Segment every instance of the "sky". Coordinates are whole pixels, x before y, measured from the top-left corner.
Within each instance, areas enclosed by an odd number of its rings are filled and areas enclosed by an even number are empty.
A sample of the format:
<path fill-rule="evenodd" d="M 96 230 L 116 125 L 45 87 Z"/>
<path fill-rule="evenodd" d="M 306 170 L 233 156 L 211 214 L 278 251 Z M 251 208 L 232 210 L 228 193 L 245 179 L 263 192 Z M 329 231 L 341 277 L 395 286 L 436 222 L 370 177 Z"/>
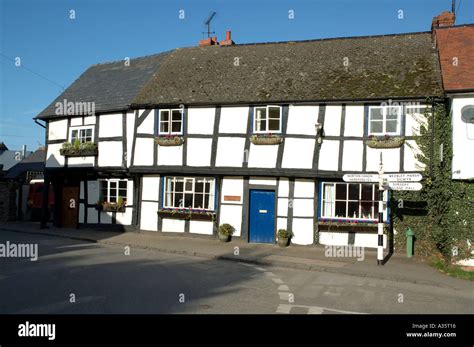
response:
<path fill-rule="evenodd" d="M 0 142 L 4 142 L 11 149 L 18 149 L 25 143 L 31 151 L 44 144 L 44 129 L 31 120 L 87 69 L 90 65 L 159 53 L 173 48 L 195 46 L 203 36 L 205 18 L 213 11 L 218 12 L 212 23 L 212 27 L 219 39 L 224 39 L 226 30 L 232 30 L 232 39 L 237 43 L 264 42 L 388 34 L 425 31 L 430 31 L 432 18 L 442 12 L 451 9 L 451 0 L 212 0 L 177 0 L 171 1 L 147 0 L 0 0 Z M 474 0 L 457 0 L 457 24 L 474 23 Z"/>

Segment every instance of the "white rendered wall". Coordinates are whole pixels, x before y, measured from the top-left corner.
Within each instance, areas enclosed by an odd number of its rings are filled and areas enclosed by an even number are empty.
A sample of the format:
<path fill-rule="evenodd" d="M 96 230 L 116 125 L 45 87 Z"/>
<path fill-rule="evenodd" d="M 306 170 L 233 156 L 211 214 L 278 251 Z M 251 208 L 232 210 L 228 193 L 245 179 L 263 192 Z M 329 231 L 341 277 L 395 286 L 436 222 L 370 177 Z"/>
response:
<path fill-rule="evenodd" d="M 311 169 L 312 167 L 315 145 L 315 139 L 299 139 L 287 137 L 282 145 L 284 145 L 284 149 L 282 163 L 282 168 L 290 168 Z"/>
<path fill-rule="evenodd" d="M 126 155 L 127 163 L 127 167 L 130 167 L 131 165 L 132 150 L 133 144 L 134 131 L 135 121 L 135 115 L 132 111 L 131 113 L 127 113 L 127 118 L 126 123 L 127 127 L 126 131 L 127 141 Z"/>
<path fill-rule="evenodd" d="M 344 141 L 343 154 L 342 171 L 362 171 L 363 155 L 363 149 L 364 145 L 363 141 L 352 140 Z"/>
<path fill-rule="evenodd" d="M 236 229 L 234 235 L 235 236 L 241 236 L 241 230 L 243 207 L 242 208 L 243 200 L 243 177 L 225 177 L 222 179 L 221 192 L 221 204 L 219 214 L 219 222 L 221 225 L 227 223 L 231 225 Z M 227 196 L 239 196 L 241 201 L 226 201 L 225 198 Z"/>
<path fill-rule="evenodd" d="M 99 155 L 98 160 L 98 165 L 104 167 L 118 166 L 122 166 L 123 151 L 122 142 L 120 141 L 99 141 L 98 148 Z"/>
<path fill-rule="evenodd" d="M 110 137 L 114 137 L 123 136 L 122 128 L 123 116 L 120 112 L 119 114 L 114 114 L 100 115 L 99 120 L 99 137 L 101 138 Z"/>
<path fill-rule="evenodd" d="M 154 139 L 150 138 L 136 138 L 135 143 L 135 148 L 134 161 L 133 165 L 138 166 L 148 166 L 153 165 L 153 161 L 154 147 L 155 146 Z"/>
<path fill-rule="evenodd" d="M 183 220 L 179 220 L 167 218 L 163 218 L 162 223 L 162 231 L 165 232 L 184 232 L 185 225 L 185 221 Z"/>
<path fill-rule="evenodd" d="M 65 160 L 64 161 L 65 157 L 60 154 L 60 150 L 62 146 L 62 144 L 48 144 L 47 151 L 46 163 L 46 167 L 60 167 L 64 166 Z"/>
<path fill-rule="evenodd" d="M 264 185 L 275 186 L 277 182 L 277 179 L 272 177 L 250 177 L 249 181 L 249 185 Z"/>
<path fill-rule="evenodd" d="M 227 223 L 231 225 L 235 228 L 234 236 L 241 236 L 242 213 L 243 209 L 242 205 L 221 205 L 220 210 L 219 222 L 221 225 Z"/>
<path fill-rule="evenodd" d="M 380 154 L 382 151 L 382 157 L 383 167 L 385 172 L 399 172 L 400 168 L 400 148 L 386 149 L 374 149 L 367 146 L 367 159 L 366 170 L 370 172 L 378 172 L 379 168 L 380 158 Z"/>
<path fill-rule="evenodd" d="M 212 221 L 195 221 L 191 220 L 190 223 L 189 232 L 191 233 L 207 235 L 211 235 L 213 234 L 213 230 L 214 224 Z"/>
<path fill-rule="evenodd" d="M 154 134 L 155 116 L 155 110 L 151 110 L 149 114 L 148 114 L 140 125 L 137 129 L 137 133 L 142 134 Z M 149 110 L 140 110 L 139 113 L 139 119 L 143 114 L 145 112 Z"/>
<path fill-rule="evenodd" d="M 346 108 L 344 130 L 344 136 L 363 137 L 364 131 L 364 105 L 347 105 Z"/>
<path fill-rule="evenodd" d="M 85 157 L 69 157 L 68 160 L 68 167 L 90 167 L 94 166 L 95 161 L 95 157 L 91 156 L 87 156 Z"/>
<path fill-rule="evenodd" d="M 79 126 L 83 125 L 82 121 L 82 117 L 72 117 L 70 121 L 70 126 Z"/>
<path fill-rule="evenodd" d="M 248 167 L 272 168 L 276 167 L 276 163 L 278 151 L 278 146 L 270 145 L 258 145 L 250 144 L 249 158 Z"/>
<path fill-rule="evenodd" d="M 220 137 L 218 140 L 217 152 L 216 157 L 216 166 L 229 167 L 242 167 L 242 164 L 246 156 L 244 155 L 245 143 L 245 138 L 240 138 Z"/>
<path fill-rule="evenodd" d="M 141 197 L 138 198 L 141 204 L 140 221 L 140 229 L 144 230 L 153 231 L 157 231 L 158 225 L 158 216 L 157 212 L 159 208 L 160 192 L 160 176 L 143 176 L 142 179 Z"/>
<path fill-rule="evenodd" d="M 294 217 L 292 224 L 291 229 L 294 235 L 290 242 L 301 245 L 308 245 L 313 243 L 313 219 L 307 218 L 300 218 Z M 287 227 L 290 229 L 290 226 Z"/>
<path fill-rule="evenodd" d="M 462 108 L 468 105 L 474 105 L 474 96 L 469 97 L 453 97 L 452 102 L 452 118 L 453 144 L 452 179 L 474 179 L 474 123 L 467 123 L 462 120 L 461 113 Z"/>
<path fill-rule="evenodd" d="M 221 110 L 219 129 L 219 133 L 230 133 L 235 134 L 239 133 L 242 134 L 246 134 L 247 128 L 247 124 L 249 109 L 248 107 L 222 107 Z"/>
<path fill-rule="evenodd" d="M 319 234 L 319 242 L 324 245 L 343 246 L 348 245 L 349 233 L 329 232 L 321 231 Z M 377 248 L 378 244 L 378 235 L 375 233 L 365 233 L 355 232 L 354 246 L 372 248 Z M 387 238 L 385 234 L 383 237 L 383 247 L 386 248 L 387 246 Z"/>
<path fill-rule="evenodd" d="M 338 105 L 327 105 L 326 109 L 324 121 L 324 132 L 325 136 L 340 136 L 341 121 L 342 115 L 342 106 Z"/>
<path fill-rule="evenodd" d="M 183 153 L 182 155 L 183 147 L 184 146 L 159 146 L 158 144 L 158 161 L 157 159 L 158 165 L 176 165 L 178 166 L 183 165 L 182 161 Z"/>
<path fill-rule="evenodd" d="M 340 144 L 339 141 L 329 140 L 323 140 L 322 143 L 319 154 L 319 170 L 335 171 L 339 170 L 338 169 L 338 162 L 339 148 Z"/>
<path fill-rule="evenodd" d="M 316 130 L 315 125 L 318 119 L 319 106 L 299 106 L 289 105 L 288 121 L 287 130 L 287 134 L 310 135 L 316 135 Z"/>
<path fill-rule="evenodd" d="M 405 146 L 404 151 L 404 171 L 423 171 L 426 165 L 422 163 L 417 159 L 417 155 L 422 153 L 418 146 L 415 140 L 406 140 L 404 146 Z"/>
<path fill-rule="evenodd" d="M 49 121 L 49 135 L 48 140 L 64 140 L 66 141 L 68 137 L 67 130 L 67 126 L 68 122 L 66 118 L 61 120 Z"/>
<path fill-rule="evenodd" d="M 187 115 L 187 123 L 188 121 L 187 130 L 187 134 L 206 134 L 211 135 L 213 134 L 213 130 L 215 118 L 215 108 L 189 108 Z"/>
<path fill-rule="evenodd" d="M 187 152 L 186 165 L 188 166 L 205 167 L 209 167 L 211 162 L 212 139 L 188 138 L 187 141 Z"/>

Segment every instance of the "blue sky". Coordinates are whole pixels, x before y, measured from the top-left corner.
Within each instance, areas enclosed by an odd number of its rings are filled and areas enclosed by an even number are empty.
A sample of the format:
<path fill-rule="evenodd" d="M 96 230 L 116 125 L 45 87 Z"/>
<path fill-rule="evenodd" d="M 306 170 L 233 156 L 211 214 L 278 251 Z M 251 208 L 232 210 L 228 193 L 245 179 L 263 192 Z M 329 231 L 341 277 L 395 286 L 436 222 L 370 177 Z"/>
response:
<path fill-rule="evenodd" d="M 158 0 L 29 0 L 0 0 L 0 142 L 4 141 L 11 150 L 25 144 L 32 150 L 44 143 L 44 130 L 31 120 L 37 114 L 62 92 L 61 86 L 67 87 L 92 64 L 152 54 L 178 47 L 194 46 L 203 36 L 204 20 L 212 10 L 218 12 L 212 26 L 219 39 L 223 39 L 226 30 L 231 29 L 234 41 L 240 43 L 312 39 L 333 37 L 387 34 L 430 30 L 432 17 L 451 8 L 451 0 L 229 0 L 211 1 L 189 0 L 162 1 Z M 456 24 L 474 23 L 474 0 L 461 0 Z M 21 58 L 22 67 L 16 67 L 13 60 L 17 57 Z M 290 20 L 288 16 L 290 10 L 294 10 L 294 19 Z M 185 18 L 179 19 L 179 10 L 184 10 Z M 71 9 L 75 11 L 75 19 L 69 19 Z M 399 19 L 399 10 L 403 10 L 403 19 Z"/>

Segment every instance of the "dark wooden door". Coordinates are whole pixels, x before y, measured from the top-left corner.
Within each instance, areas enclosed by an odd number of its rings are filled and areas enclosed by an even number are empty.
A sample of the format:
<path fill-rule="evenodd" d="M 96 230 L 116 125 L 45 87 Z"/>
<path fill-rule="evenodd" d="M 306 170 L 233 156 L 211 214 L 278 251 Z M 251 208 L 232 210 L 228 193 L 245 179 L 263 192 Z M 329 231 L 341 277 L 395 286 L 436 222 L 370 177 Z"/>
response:
<path fill-rule="evenodd" d="M 79 187 L 64 187 L 62 193 L 62 219 L 61 223 L 63 227 L 73 228 L 77 227 L 78 216 L 79 202 Z"/>

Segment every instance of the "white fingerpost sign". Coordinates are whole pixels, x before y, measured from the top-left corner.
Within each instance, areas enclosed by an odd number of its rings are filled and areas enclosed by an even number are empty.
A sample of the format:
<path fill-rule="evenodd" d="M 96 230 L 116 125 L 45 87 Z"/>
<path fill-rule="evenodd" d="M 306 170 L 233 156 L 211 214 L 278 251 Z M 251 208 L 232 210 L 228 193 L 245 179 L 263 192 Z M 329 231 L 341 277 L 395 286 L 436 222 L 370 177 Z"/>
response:
<path fill-rule="evenodd" d="M 422 189 L 422 184 L 418 182 L 389 182 L 389 185 L 390 189 L 398 191 L 418 191 Z"/>
<path fill-rule="evenodd" d="M 422 180 L 422 175 L 418 173 L 394 173 L 390 174 L 386 174 L 384 175 L 388 182 L 418 182 Z"/>
<path fill-rule="evenodd" d="M 347 174 L 343 175 L 343 180 L 346 182 L 356 182 L 360 183 L 369 182 L 379 182 L 379 175 L 375 174 Z"/>

